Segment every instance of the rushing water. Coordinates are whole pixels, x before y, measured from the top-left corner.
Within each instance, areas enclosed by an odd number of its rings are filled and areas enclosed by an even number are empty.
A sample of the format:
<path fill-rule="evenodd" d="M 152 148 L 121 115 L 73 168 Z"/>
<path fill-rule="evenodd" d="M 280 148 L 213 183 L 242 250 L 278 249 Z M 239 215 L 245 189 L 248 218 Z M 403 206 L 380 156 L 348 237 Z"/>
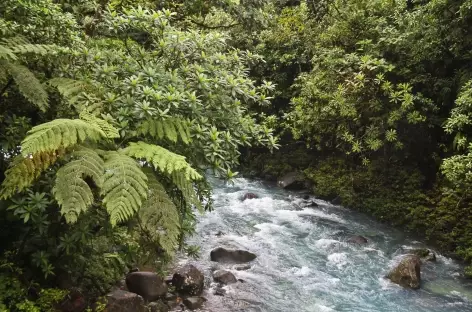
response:
<path fill-rule="evenodd" d="M 417 291 L 404 289 L 383 278 L 388 270 L 398 262 L 404 250 L 410 247 L 423 247 L 422 243 L 408 238 L 398 231 L 377 223 L 358 213 L 312 198 L 319 206 L 314 208 L 302 206 L 304 202 L 300 194 L 292 193 L 273 187 L 264 186 L 261 182 L 237 179 L 233 185 L 228 186 L 219 181 L 214 181 L 215 210 L 200 217 L 197 233 L 189 242 L 201 246 L 201 258 L 193 263 L 211 277 L 211 270 L 218 268 L 228 269 L 244 281 L 224 287 L 227 292 L 224 297 L 213 295 L 212 290 L 216 285 L 207 281 L 210 288 L 205 296 L 209 299 L 204 310 L 213 312 L 236 311 L 298 312 L 335 311 L 472 311 L 472 288 L 464 283 L 460 277 L 461 267 L 446 257 L 438 256 L 438 262 L 424 264 L 421 269 L 422 287 Z M 246 249 L 259 255 L 248 271 L 235 271 L 232 266 L 214 263 L 209 260 L 209 254 L 212 248 L 221 247 Z M 350 235 L 364 235 L 370 242 L 365 246 L 356 246 L 346 243 Z M 241 201 L 241 197 L 248 192 L 256 193 L 260 198 Z"/>

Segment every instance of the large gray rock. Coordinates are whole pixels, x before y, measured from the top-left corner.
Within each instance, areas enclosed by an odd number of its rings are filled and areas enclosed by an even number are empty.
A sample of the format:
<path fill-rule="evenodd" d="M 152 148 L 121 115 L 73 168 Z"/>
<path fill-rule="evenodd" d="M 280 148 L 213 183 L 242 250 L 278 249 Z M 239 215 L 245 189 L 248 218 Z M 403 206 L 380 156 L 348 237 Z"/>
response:
<path fill-rule="evenodd" d="M 279 178 L 277 184 L 281 187 L 286 189 L 297 190 L 302 190 L 307 188 L 308 186 L 306 181 L 302 173 L 298 172 L 290 172 L 283 176 L 283 177 Z"/>
<path fill-rule="evenodd" d="M 220 247 L 211 251 L 210 255 L 211 261 L 219 262 L 224 263 L 239 263 L 237 264 L 249 262 L 257 258 L 255 254 L 245 250 L 231 250 Z"/>
<path fill-rule="evenodd" d="M 420 269 L 421 261 L 419 257 L 414 255 L 410 255 L 403 258 L 402 260 L 387 276 L 391 281 L 402 286 L 406 288 L 418 289 L 420 288 L 421 276 Z"/>
<path fill-rule="evenodd" d="M 116 290 L 106 296 L 107 302 L 106 311 L 111 312 L 147 312 L 147 307 L 145 306 L 144 299 L 140 296 L 134 293 L 129 292 L 121 290 Z"/>
<path fill-rule="evenodd" d="M 225 270 L 218 270 L 213 273 L 213 277 L 216 282 L 223 284 L 230 284 L 235 283 L 238 281 L 237 280 L 233 273 L 230 272 Z"/>
<path fill-rule="evenodd" d="M 358 235 L 354 236 L 353 236 L 347 240 L 347 242 L 355 244 L 367 244 L 368 242 L 368 241 L 365 237 Z"/>
<path fill-rule="evenodd" d="M 189 297 L 184 300 L 184 302 L 185 306 L 191 310 L 195 310 L 201 308 L 202 306 L 206 301 L 207 300 L 203 297 Z"/>
<path fill-rule="evenodd" d="M 143 297 L 144 300 L 148 302 L 154 301 L 165 295 L 168 287 L 164 281 L 160 276 L 153 272 L 142 272 L 140 271 L 131 273 L 126 276 L 126 283 L 127 289 L 131 292 L 135 293 Z"/>
<path fill-rule="evenodd" d="M 203 292 L 204 282 L 204 276 L 202 272 L 192 265 L 189 264 L 182 267 L 175 272 L 172 280 L 172 284 L 178 292 L 184 294 L 194 296 L 199 295 Z"/>

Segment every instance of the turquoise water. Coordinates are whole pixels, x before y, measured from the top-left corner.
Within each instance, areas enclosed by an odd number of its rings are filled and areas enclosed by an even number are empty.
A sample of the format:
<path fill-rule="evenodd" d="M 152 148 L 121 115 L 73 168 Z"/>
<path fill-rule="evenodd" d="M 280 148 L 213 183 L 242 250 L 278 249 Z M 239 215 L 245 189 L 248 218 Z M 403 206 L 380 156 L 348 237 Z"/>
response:
<path fill-rule="evenodd" d="M 209 290 L 205 295 L 208 300 L 205 311 L 265 311 L 269 312 L 310 311 L 377 311 L 381 312 L 404 311 L 472 311 L 472 287 L 462 280 L 460 266 L 452 260 L 439 255 L 437 263 L 427 263 L 422 266 L 422 288 L 417 291 L 404 289 L 384 279 L 385 274 L 397 263 L 406 249 L 412 247 L 424 247 L 422 243 L 406 237 L 401 232 L 375 222 L 360 214 L 311 197 L 320 206 L 313 208 L 304 206 L 301 195 L 265 185 L 261 182 L 237 179 L 232 187 L 214 180 L 215 210 L 200 217 L 196 235 L 189 242 L 202 247 L 201 258 L 193 262 L 206 273 Z M 220 246 L 250 250 L 259 256 L 248 271 L 236 271 L 229 265 L 220 265 L 209 260 L 209 254 L 212 249 Z M 226 286 L 227 293 L 224 297 L 212 295 L 211 270 L 217 268 L 229 269 L 244 282 Z M 345 242 L 352 235 L 362 235 L 370 239 L 366 246 L 354 246 Z M 243 201 L 239 200 L 247 191 L 258 194 L 260 198 Z M 220 231 L 224 235 L 216 235 Z"/>

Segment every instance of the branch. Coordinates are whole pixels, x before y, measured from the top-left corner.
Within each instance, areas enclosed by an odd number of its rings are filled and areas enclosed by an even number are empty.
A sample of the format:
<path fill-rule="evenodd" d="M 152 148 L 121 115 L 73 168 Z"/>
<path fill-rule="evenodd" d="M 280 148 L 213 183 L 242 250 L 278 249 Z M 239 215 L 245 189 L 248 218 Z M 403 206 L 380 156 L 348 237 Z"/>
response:
<path fill-rule="evenodd" d="M 239 25 L 242 23 L 237 23 L 226 25 L 224 25 L 210 26 L 191 19 L 190 21 L 196 25 L 206 29 L 222 29 L 220 28 L 226 29 L 234 27 Z"/>

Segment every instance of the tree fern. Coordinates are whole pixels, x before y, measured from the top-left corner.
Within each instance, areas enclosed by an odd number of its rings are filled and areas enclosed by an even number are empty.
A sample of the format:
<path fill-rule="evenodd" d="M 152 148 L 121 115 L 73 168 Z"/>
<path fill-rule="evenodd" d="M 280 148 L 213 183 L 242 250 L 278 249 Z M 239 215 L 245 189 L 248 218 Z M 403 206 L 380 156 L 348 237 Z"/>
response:
<path fill-rule="evenodd" d="M 86 111 L 82 111 L 80 114 L 80 118 L 88 123 L 96 126 L 102 130 L 105 134 L 107 138 L 112 139 L 121 137 L 120 136 L 118 130 L 106 121 L 95 116 L 91 114 Z"/>
<path fill-rule="evenodd" d="M 142 205 L 143 201 L 147 198 L 148 187 L 147 186 L 147 178 L 135 160 L 124 154 L 116 152 L 108 152 L 105 156 L 105 172 L 104 181 L 101 193 L 104 197 L 103 202 L 110 216 L 110 221 L 113 225 L 125 221 L 137 212 Z"/>
<path fill-rule="evenodd" d="M 103 138 L 107 138 L 107 134 L 102 129 L 96 125 L 79 119 L 57 119 L 34 127 L 28 132 L 28 136 L 24 139 L 21 145 L 23 155 L 26 156 L 31 154 L 35 154 L 39 152 L 51 152 L 60 149 L 69 147 L 86 140 L 97 141 Z"/>
<path fill-rule="evenodd" d="M 21 94 L 30 102 L 39 108 L 40 110 L 45 111 L 48 106 L 48 95 L 46 91 L 41 83 L 27 67 L 14 63 L 4 60 L 0 60 L 0 67 L 4 69 L 11 77 L 15 82 Z"/>
<path fill-rule="evenodd" d="M 170 256 L 174 253 L 175 249 L 179 242 L 180 228 L 180 218 L 178 209 L 166 192 L 163 186 L 156 178 L 155 174 L 152 169 L 148 168 L 150 170 L 145 170 L 145 173 L 148 178 L 149 194 L 148 198 L 139 211 L 140 224 L 141 228 L 145 233 L 146 237 L 154 243 L 158 243 Z"/>
<path fill-rule="evenodd" d="M 143 159 L 154 166 L 154 168 L 161 171 L 162 173 L 170 175 L 175 171 L 182 172 L 187 180 L 198 180 L 202 178 L 202 176 L 186 162 L 185 157 L 171 152 L 164 148 L 157 145 L 152 145 L 141 141 L 136 143 L 132 143 L 126 148 L 122 150 L 123 153 L 129 156 L 139 159 Z"/>
<path fill-rule="evenodd" d="M 200 212 L 203 212 L 203 206 L 201 202 L 196 193 L 193 183 L 187 179 L 185 175 L 180 171 L 174 171 L 171 176 L 172 181 L 174 185 L 178 188 L 187 204 L 195 206 Z"/>
<path fill-rule="evenodd" d="M 14 195 L 14 194 L 22 191 L 29 187 L 40 174 L 56 162 L 58 158 L 64 155 L 64 150 L 59 150 L 55 152 L 43 152 L 37 153 L 29 157 L 23 157 L 22 155 L 18 155 L 13 161 L 9 168 L 5 173 L 5 179 L 2 184 L 0 191 L 0 199 L 6 199 Z"/>
<path fill-rule="evenodd" d="M 90 177 L 97 187 L 101 187 L 103 183 L 104 173 L 104 161 L 94 150 L 86 148 L 82 148 L 72 153 L 72 160 L 57 171 L 55 185 L 53 189 L 53 193 L 57 202 L 61 207 L 61 213 L 65 218 L 68 223 L 75 223 L 80 213 L 84 212 L 93 204 L 94 198 L 91 188 L 85 180 L 85 178 Z"/>
<path fill-rule="evenodd" d="M 83 81 L 66 78 L 52 78 L 47 83 L 52 86 L 56 88 L 61 95 L 72 104 L 76 102 L 79 95 L 83 92 L 91 88 L 89 84 Z"/>
<path fill-rule="evenodd" d="M 138 133 L 144 135 L 149 135 L 155 138 L 161 139 L 161 140 L 165 138 L 175 143 L 179 139 L 186 144 L 190 144 L 191 138 L 189 127 L 189 123 L 187 120 L 177 117 L 170 117 L 172 118 L 160 119 L 149 119 L 141 123 L 138 129 Z"/>

